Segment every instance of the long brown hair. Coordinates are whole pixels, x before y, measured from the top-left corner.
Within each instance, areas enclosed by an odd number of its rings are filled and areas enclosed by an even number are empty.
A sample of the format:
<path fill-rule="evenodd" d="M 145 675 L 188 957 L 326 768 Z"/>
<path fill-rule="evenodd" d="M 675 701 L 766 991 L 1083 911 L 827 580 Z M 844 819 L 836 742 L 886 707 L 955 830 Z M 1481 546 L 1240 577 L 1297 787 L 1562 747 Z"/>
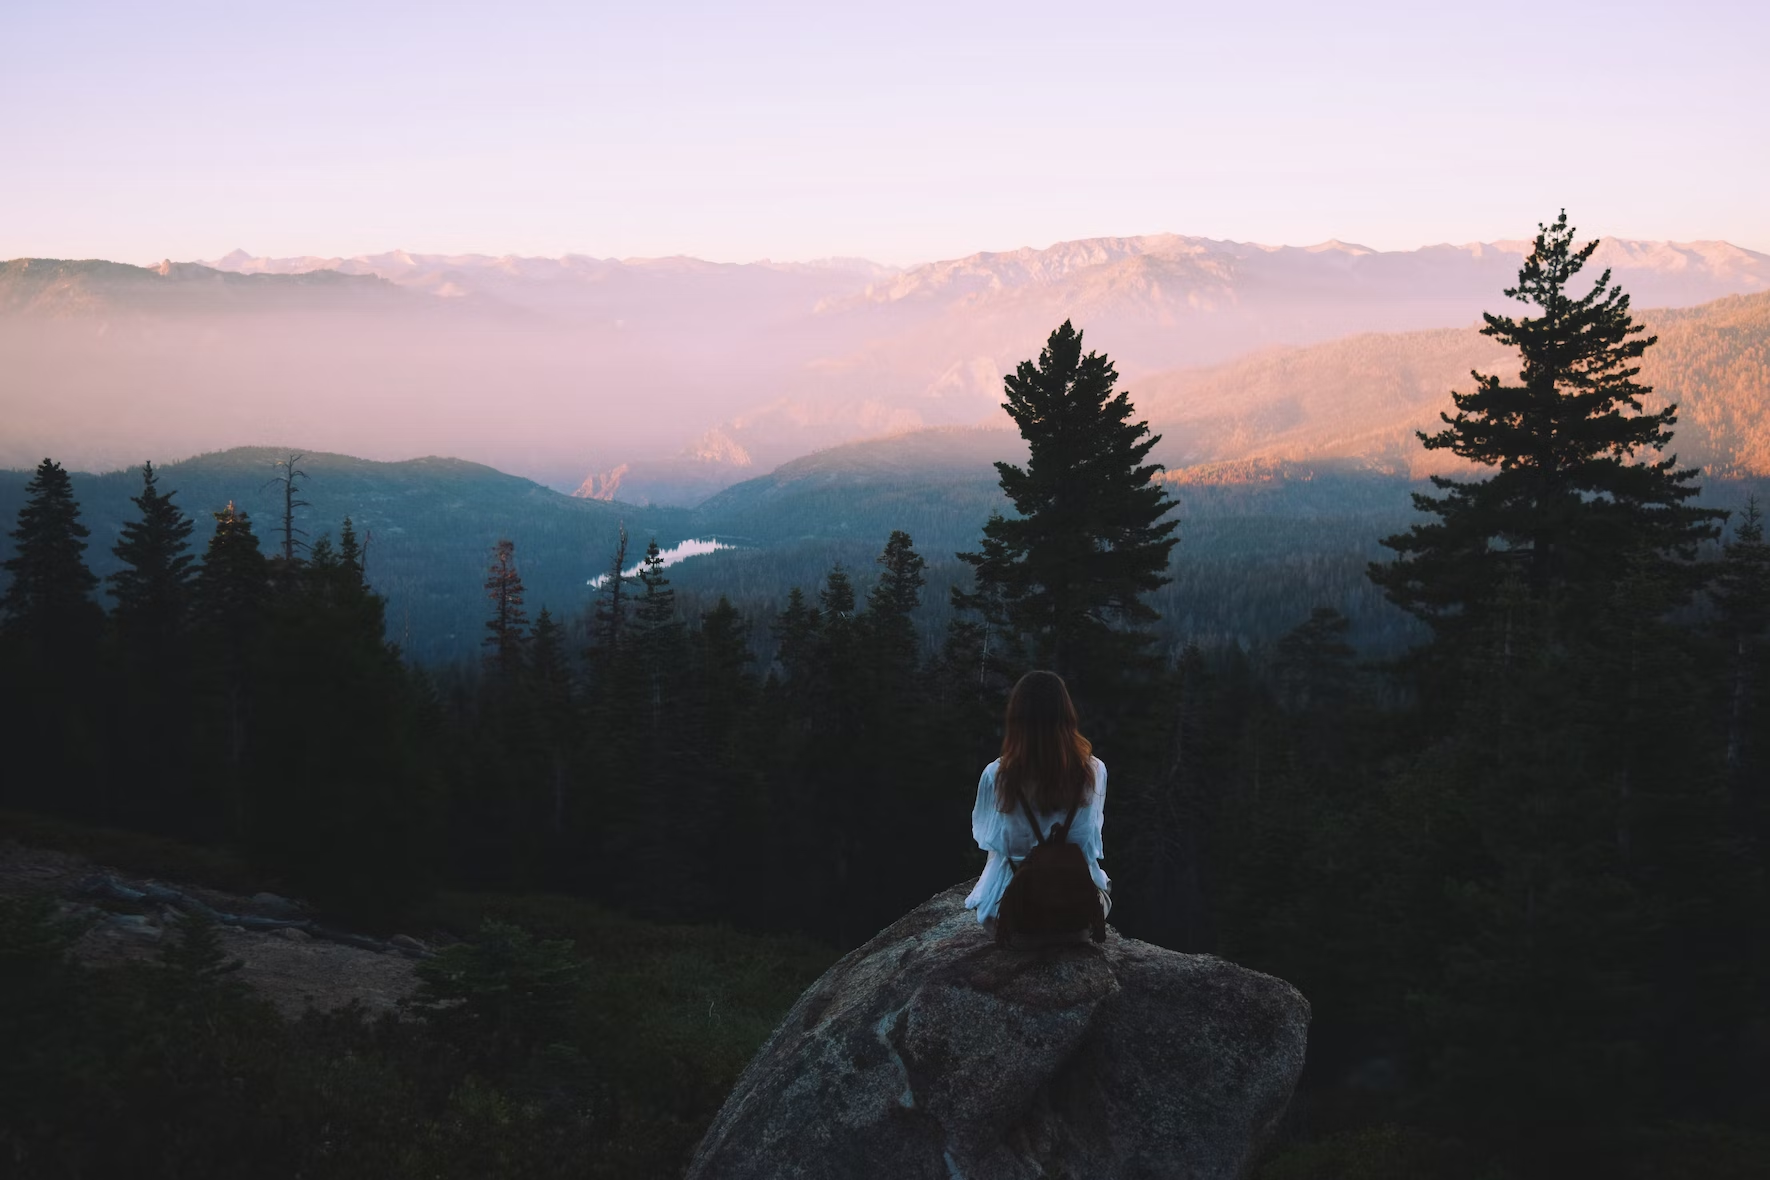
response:
<path fill-rule="evenodd" d="M 1084 803 L 1092 792 L 1091 742 L 1079 733 L 1076 711 L 1061 676 L 1045 670 L 1026 673 L 1013 688 L 1008 699 L 1003 742 L 995 782 L 997 808 L 1007 814 L 1017 809 L 1023 793 L 1038 813 L 1066 811 L 1072 802 Z"/>

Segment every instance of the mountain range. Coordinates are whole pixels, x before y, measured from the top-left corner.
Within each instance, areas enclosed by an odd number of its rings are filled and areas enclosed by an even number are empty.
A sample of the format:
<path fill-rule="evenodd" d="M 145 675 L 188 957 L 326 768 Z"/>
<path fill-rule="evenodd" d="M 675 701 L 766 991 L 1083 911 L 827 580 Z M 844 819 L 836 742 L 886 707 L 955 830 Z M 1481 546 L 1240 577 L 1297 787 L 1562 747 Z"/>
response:
<path fill-rule="evenodd" d="M 350 514 L 370 545 L 372 580 L 391 599 L 390 633 L 420 659 L 460 658 L 478 647 L 485 554 L 500 536 L 514 538 L 532 600 L 575 622 L 592 598 L 587 582 L 606 567 L 623 526 L 637 549 L 654 536 L 665 548 L 692 537 L 716 537 L 737 548 L 687 562 L 673 574 L 690 611 L 725 593 L 765 616 L 792 586 L 814 587 L 833 564 L 843 563 L 864 581 L 890 530 L 907 529 L 931 563 L 923 623 L 934 636 L 945 618 L 946 588 L 965 579 L 953 552 L 974 547 L 988 513 L 1007 509 L 992 464 L 1026 456 L 1018 434 L 995 425 L 911 430 L 820 449 L 718 490 L 691 510 L 567 495 L 520 476 L 455 458 L 381 462 L 327 453 L 308 454 L 301 526 L 315 537 Z M 1469 369 L 1506 373 L 1516 361 L 1490 339 L 1467 327 L 1359 335 L 1309 346 L 1270 348 L 1222 365 L 1152 374 L 1126 381 L 1138 412 L 1162 436 L 1154 449 L 1183 519 L 1172 584 L 1154 602 L 1180 639 L 1271 638 L 1323 603 L 1353 616 L 1363 643 L 1394 648 L 1412 633 L 1362 576 L 1380 537 L 1406 527 L 1420 476 L 1433 471 L 1413 432 L 1433 427 L 1453 388 L 1469 388 Z M 1679 405 L 1675 452 L 1702 468 L 1707 502 L 1730 505 L 1770 474 L 1770 291 L 1641 315 L 1658 342 L 1647 351 L 1642 377 L 1655 388 L 1654 403 Z M 251 511 L 269 545 L 277 519 L 272 464 L 283 453 L 262 447 L 234 449 L 161 466 L 163 483 L 199 521 L 231 499 Z M 74 479 L 94 537 L 89 559 L 102 575 L 140 479 L 131 470 Z M 28 472 L 0 470 L 0 521 L 15 518 Z M 223 305 L 237 296 L 232 278 L 191 277 Z M 400 289 L 370 278 L 352 296 L 399 303 Z"/>
<path fill-rule="evenodd" d="M 1329 456 L 1412 470 L 1411 428 L 1474 365 L 1505 360 L 1468 330 L 1483 309 L 1500 310 L 1526 242 L 1381 252 L 1338 241 L 1297 249 L 1161 235 L 1093 239 L 893 270 L 853 259 L 800 264 L 387 254 L 348 259 L 228 257 L 145 268 L 112 263 L 18 260 L 0 266 L 0 465 L 24 466 L 51 452 L 76 466 L 101 468 L 289 437 L 382 460 L 427 453 L 458 455 L 589 497 L 687 505 L 823 447 L 930 428 L 1001 425 L 1000 379 L 1066 317 L 1115 360 L 1142 408 L 1166 434 L 1164 457 L 1176 466 Z M 1608 266 L 1639 307 L 1677 307 L 1770 290 L 1770 257 L 1723 243 L 1657 243 L 1604 239 L 1593 266 Z"/>
<path fill-rule="evenodd" d="M 1473 388 L 1472 370 L 1514 377 L 1517 356 L 1472 327 L 1399 333 L 1367 333 L 1304 347 L 1273 347 L 1219 366 L 1174 370 L 1123 381 L 1138 413 L 1161 438 L 1150 455 L 1169 469 L 1161 476 L 1177 488 L 1307 480 L 1326 473 L 1418 480 L 1428 475 L 1464 470 L 1452 455 L 1422 449 L 1416 432 L 1439 428 L 1439 413 L 1451 410 L 1450 391 Z M 1723 298 L 1691 309 L 1649 309 L 1638 316 L 1657 341 L 1645 354 L 1640 379 L 1655 389 L 1645 408 L 1680 407 L 1673 450 L 1712 478 L 1744 479 L 1770 477 L 1770 293 Z M 912 431 L 815 452 L 731 490 L 745 496 L 754 487 L 814 486 L 840 472 L 847 482 L 940 481 L 959 471 L 990 478 L 991 462 L 1025 455 L 1019 438 L 1004 423 L 998 427 Z"/>

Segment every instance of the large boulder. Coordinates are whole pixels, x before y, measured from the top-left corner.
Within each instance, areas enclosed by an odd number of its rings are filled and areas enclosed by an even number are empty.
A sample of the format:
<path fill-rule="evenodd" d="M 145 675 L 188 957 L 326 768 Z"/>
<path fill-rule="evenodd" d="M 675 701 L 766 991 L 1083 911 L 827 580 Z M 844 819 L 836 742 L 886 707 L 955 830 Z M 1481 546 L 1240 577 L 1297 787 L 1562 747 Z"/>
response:
<path fill-rule="evenodd" d="M 1026 952 L 998 948 L 962 904 L 968 886 L 958 886 L 929 900 L 834 965 L 804 994 L 746 1069 L 697 1150 L 688 1180 L 881 1177 L 893 1180 L 1008 1180 L 1016 1177 L 1228 1179 L 1241 1176 L 1284 1111 L 1303 1064 L 1310 1005 L 1291 985 L 1213 957 L 1182 955 L 1109 932 L 1107 941 Z"/>

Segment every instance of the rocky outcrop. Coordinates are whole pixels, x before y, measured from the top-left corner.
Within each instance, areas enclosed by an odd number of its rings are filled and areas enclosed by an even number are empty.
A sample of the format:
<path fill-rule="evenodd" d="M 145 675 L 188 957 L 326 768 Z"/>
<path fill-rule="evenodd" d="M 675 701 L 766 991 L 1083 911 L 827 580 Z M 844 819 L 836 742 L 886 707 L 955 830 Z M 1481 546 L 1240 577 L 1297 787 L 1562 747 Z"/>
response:
<path fill-rule="evenodd" d="M 310 1007 L 326 1011 L 357 1003 L 374 1015 L 400 1012 L 400 1001 L 416 988 L 415 962 L 434 953 L 425 943 L 403 934 L 384 941 L 319 923 L 300 903 L 265 891 L 247 896 L 191 885 L 176 887 L 158 881 L 130 878 L 71 854 L 27 847 L 10 840 L 0 840 L 0 897 L 40 895 L 56 898 L 59 915 L 85 928 L 70 948 L 81 962 L 102 966 L 154 958 L 169 932 L 191 916 L 200 914 L 215 922 L 223 956 L 241 966 L 234 978 L 251 985 L 288 1017 L 297 1018 Z"/>
<path fill-rule="evenodd" d="M 80 883 L 77 892 L 87 897 L 133 905 L 147 904 L 161 906 L 161 914 L 172 922 L 185 915 L 206 917 L 224 928 L 264 933 L 281 933 L 294 929 L 312 938 L 319 938 L 375 953 L 400 953 L 412 958 L 432 958 L 433 952 L 420 941 L 404 934 L 383 940 L 321 924 L 309 917 L 301 905 L 276 894 L 263 892 L 253 895 L 239 913 L 220 910 L 191 893 L 152 881 L 126 882 L 109 873 L 95 873 Z M 132 915 L 112 915 L 111 922 Z"/>
<path fill-rule="evenodd" d="M 1310 1005 L 1291 985 L 1212 957 L 1182 955 L 1110 933 L 1106 942 L 1026 952 L 999 949 L 962 907 L 966 885 L 935 896 L 840 961 L 803 995 L 745 1071 L 695 1154 L 688 1180 L 851 1178 L 1002 1180 L 1039 1177 L 1231 1178 L 1242 1175 L 1287 1104 L 1303 1063 Z"/>

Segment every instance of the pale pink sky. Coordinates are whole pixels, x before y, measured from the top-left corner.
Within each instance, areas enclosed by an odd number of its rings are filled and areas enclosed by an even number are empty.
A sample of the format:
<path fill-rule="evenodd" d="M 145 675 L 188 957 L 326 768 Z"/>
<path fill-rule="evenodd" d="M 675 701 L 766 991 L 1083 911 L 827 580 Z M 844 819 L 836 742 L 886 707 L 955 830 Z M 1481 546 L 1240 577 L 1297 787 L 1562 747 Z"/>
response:
<path fill-rule="evenodd" d="M 1 6 L 0 257 L 213 258 L 237 246 L 259 254 L 349 254 L 390 249 L 638 256 L 684 253 L 719 260 L 857 255 L 899 264 L 1084 236 L 1168 231 L 1294 245 L 1338 237 L 1382 248 L 1520 236 L 1564 204 L 1584 231 L 1647 238 L 1719 238 L 1770 251 L 1770 129 L 1764 80 L 1770 6 L 1760 2 L 1397 4 L 807 4 L 81 3 L 76 0 L 9 0 Z"/>

